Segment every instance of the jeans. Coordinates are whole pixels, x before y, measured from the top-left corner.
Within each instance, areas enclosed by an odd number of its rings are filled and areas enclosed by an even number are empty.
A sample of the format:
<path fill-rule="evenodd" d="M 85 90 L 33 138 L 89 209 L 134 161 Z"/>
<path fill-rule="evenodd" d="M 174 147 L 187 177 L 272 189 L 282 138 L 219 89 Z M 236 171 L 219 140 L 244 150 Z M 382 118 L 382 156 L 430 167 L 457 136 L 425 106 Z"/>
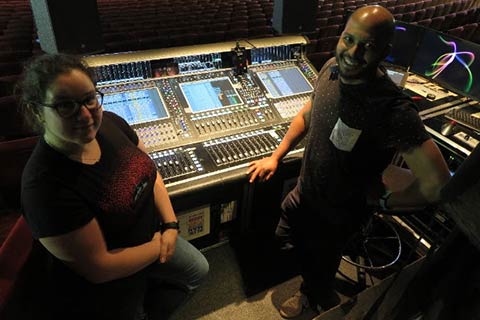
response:
<path fill-rule="evenodd" d="M 180 237 L 177 238 L 175 253 L 172 258 L 167 262 L 163 264 L 155 263 L 148 267 L 147 284 L 143 306 L 140 306 L 135 319 L 145 319 L 144 312 L 148 315 L 148 320 L 162 319 L 166 319 L 172 315 L 174 311 L 188 299 L 196 288 L 198 288 L 207 275 L 209 268 L 208 263 L 203 254 L 187 241 Z"/>
<path fill-rule="evenodd" d="M 276 236 L 283 249 L 293 248 L 297 254 L 303 281 L 301 290 L 308 298 L 311 306 L 319 305 L 322 309 L 326 310 L 338 304 L 339 299 L 334 290 L 335 275 L 339 266 L 343 250 L 350 237 L 361 228 L 361 219 L 354 218 L 340 223 L 330 221 L 327 216 L 335 213 L 336 209 L 326 207 L 320 208 L 305 205 L 296 186 L 285 198 L 282 204 L 282 213 L 276 231 Z"/>

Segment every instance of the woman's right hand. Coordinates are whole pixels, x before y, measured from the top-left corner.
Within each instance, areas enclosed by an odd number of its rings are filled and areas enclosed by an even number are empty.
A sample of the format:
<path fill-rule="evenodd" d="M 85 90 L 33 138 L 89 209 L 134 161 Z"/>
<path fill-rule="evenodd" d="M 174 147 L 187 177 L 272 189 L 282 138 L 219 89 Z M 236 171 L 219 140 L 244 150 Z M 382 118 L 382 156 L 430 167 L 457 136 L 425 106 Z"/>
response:
<path fill-rule="evenodd" d="M 269 157 L 254 161 L 249 164 L 249 168 L 247 173 L 250 177 L 249 182 L 252 183 L 258 178 L 260 182 L 267 181 L 271 178 L 276 171 L 278 166 L 278 160 L 273 157 Z"/>
<path fill-rule="evenodd" d="M 158 231 L 156 232 L 155 232 L 153 236 L 151 241 L 160 241 L 161 235 L 162 234 Z"/>
<path fill-rule="evenodd" d="M 158 252 L 158 256 L 160 256 L 161 247 L 160 242 L 161 244 L 161 234 L 158 230 L 157 232 L 155 232 L 151 240 L 151 242 L 155 243 L 155 244 L 159 246 L 157 248 Z"/>

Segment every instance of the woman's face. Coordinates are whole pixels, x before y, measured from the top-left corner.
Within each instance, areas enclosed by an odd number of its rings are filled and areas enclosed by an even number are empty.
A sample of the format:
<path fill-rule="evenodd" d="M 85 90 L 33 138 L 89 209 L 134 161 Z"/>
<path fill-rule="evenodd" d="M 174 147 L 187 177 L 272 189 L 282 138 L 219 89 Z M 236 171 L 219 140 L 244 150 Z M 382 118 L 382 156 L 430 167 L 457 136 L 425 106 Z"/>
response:
<path fill-rule="evenodd" d="M 43 117 L 46 140 L 58 147 L 72 145 L 84 145 L 94 140 L 101 123 L 102 117 L 102 108 L 100 107 L 94 110 L 88 109 L 83 103 L 94 100 L 96 95 L 95 86 L 87 75 L 83 72 L 77 69 L 72 70 L 59 75 L 50 86 L 46 93 L 45 105 L 53 106 L 57 106 L 63 102 L 74 101 L 82 104 L 77 112 L 69 117 L 61 117 L 56 108 L 46 107 L 43 108 Z"/>

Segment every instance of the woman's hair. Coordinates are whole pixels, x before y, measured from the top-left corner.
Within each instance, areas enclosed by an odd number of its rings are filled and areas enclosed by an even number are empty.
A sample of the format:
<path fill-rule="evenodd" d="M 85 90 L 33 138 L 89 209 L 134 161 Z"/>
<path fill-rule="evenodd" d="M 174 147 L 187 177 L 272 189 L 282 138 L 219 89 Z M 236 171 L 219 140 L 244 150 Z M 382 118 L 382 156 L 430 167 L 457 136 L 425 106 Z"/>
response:
<path fill-rule="evenodd" d="M 41 111 L 40 109 L 46 98 L 46 92 L 59 75 L 75 70 L 79 70 L 84 73 L 95 83 L 93 75 L 86 64 L 82 61 L 80 57 L 64 54 L 45 54 L 34 59 L 26 65 L 22 75 L 22 79 L 17 84 L 15 90 L 15 94 L 18 100 L 21 114 L 23 114 L 26 124 L 30 126 L 35 132 L 43 132 L 43 126 L 38 117 Z"/>

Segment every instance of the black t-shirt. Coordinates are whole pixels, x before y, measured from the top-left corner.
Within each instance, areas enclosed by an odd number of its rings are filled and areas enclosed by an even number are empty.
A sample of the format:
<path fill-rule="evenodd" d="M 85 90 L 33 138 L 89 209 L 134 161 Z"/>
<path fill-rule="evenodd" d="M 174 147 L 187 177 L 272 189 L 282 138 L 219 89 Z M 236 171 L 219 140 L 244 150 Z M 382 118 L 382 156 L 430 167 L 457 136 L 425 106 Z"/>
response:
<path fill-rule="evenodd" d="M 386 75 L 365 84 L 357 85 L 345 85 L 338 79 L 331 79 L 330 74 L 336 59 L 331 58 L 320 71 L 312 99 L 311 119 L 302 166 L 299 186 L 302 197 L 310 206 L 333 209 L 337 212 L 331 220 L 340 220 L 354 213 L 356 209 L 361 210 L 365 207 L 366 191 L 370 183 L 380 182 L 382 172 L 391 161 L 395 151 L 405 151 L 426 141 L 429 137 L 413 103 Z"/>
<path fill-rule="evenodd" d="M 84 164 L 71 160 L 51 147 L 41 138 L 25 168 L 22 179 L 22 204 L 23 212 L 35 238 L 62 235 L 82 227 L 95 217 L 98 221 L 109 250 L 118 248 L 135 246 L 150 241 L 158 225 L 158 216 L 154 208 L 153 187 L 156 177 L 156 167 L 152 160 L 144 153 L 137 148 L 138 138 L 135 133 L 123 119 L 112 113 L 104 112 L 103 119 L 97 137 L 101 150 L 101 159 L 93 165 Z M 52 282 L 54 286 L 53 294 L 66 311 L 87 316 L 97 316 L 104 312 L 110 316 L 131 316 L 132 303 L 140 299 L 145 285 L 143 272 L 124 278 L 102 284 L 92 284 L 79 276 L 52 255 Z"/>

